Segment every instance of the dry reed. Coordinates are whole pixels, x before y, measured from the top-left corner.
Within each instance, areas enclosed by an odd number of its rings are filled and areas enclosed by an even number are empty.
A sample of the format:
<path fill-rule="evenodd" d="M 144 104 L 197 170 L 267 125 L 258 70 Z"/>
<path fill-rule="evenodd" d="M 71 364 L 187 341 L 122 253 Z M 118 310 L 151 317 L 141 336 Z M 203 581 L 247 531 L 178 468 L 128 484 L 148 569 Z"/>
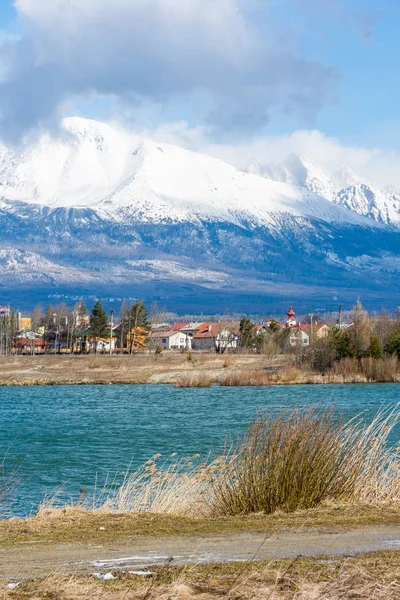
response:
<path fill-rule="evenodd" d="M 398 406 L 395 411 L 378 414 L 368 427 L 358 418 L 346 423 L 336 422 L 332 409 L 318 415 L 316 409 L 312 408 L 305 412 L 296 411 L 280 414 L 274 418 L 258 416 L 239 444 L 236 457 L 230 465 L 230 477 L 216 479 L 214 483 L 215 499 L 215 508 L 218 514 L 230 515 L 262 512 L 270 514 L 278 510 L 289 512 L 296 510 L 316 507 L 325 500 L 344 501 L 359 499 L 400 501 L 399 468 L 399 455 L 396 449 L 386 450 L 388 437 L 399 420 Z"/>
<path fill-rule="evenodd" d="M 355 358 L 346 358 L 334 364 L 334 365 L 327 375 L 342 378 L 343 382 L 352 382 L 357 383 L 363 381 L 363 382 L 390 383 L 399 381 L 400 371 L 400 363 L 396 356 L 393 356 L 385 359 L 374 359 L 370 357 L 362 358 L 360 361 Z"/>
<path fill-rule="evenodd" d="M 271 384 L 272 379 L 269 374 L 262 371 L 251 371 L 237 370 L 230 373 L 220 379 L 220 385 L 226 387 L 239 387 L 262 386 L 266 386 Z"/>
<path fill-rule="evenodd" d="M 115 481 L 107 482 L 102 491 L 81 499 L 79 506 L 87 509 L 118 513 L 149 513 L 190 517 L 206 517 L 261 513 L 271 514 L 279 510 L 287 512 L 315 508 L 325 501 L 366 503 L 371 502 L 400 502 L 400 449 L 388 446 L 388 438 L 400 418 L 399 406 L 388 412 L 381 412 L 367 425 L 361 415 L 348 422 L 336 420 L 333 408 L 319 413 L 314 407 L 306 411 L 283 412 L 274 417 L 258 416 L 237 446 L 211 462 L 202 462 L 199 455 L 178 459 L 175 453 L 166 459 L 158 454 L 134 472 L 128 472 L 118 487 Z M 53 500 L 40 508 L 42 512 L 55 507 L 57 502 Z"/>
<path fill-rule="evenodd" d="M 200 455 L 176 459 L 173 454 L 165 461 L 160 463 L 161 455 L 156 455 L 137 470 L 126 474 L 123 482 L 116 494 L 108 495 L 107 499 L 100 498 L 101 509 L 109 512 L 124 513 L 134 512 L 138 513 L 147 512 L 155 514 L 167 514 L 185 516 L 204 517 L 210 515 L 210 483 L 213 473 L 219 474 L 220 465 L 218 460 L 210 464 L 200 462 Z"/>
<path fill-rule="evenodd" d="M 215 382 L 212 378 L 204 374 L 203 375 L 199 374 L 196 374 L 185 377 L 183 377 L 176 383 L 176 387 L 181 388 L 208 388 L 212 386 Z"/>

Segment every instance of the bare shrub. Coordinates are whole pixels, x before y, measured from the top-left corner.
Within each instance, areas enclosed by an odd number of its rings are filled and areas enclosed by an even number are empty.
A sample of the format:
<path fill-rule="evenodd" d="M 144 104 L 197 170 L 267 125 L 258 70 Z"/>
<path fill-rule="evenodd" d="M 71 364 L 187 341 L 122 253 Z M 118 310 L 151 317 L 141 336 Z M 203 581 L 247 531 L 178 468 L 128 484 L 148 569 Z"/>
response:
<path fill-rule="evenodd" d="M 361 381 L 370 382 L 394 382 L 398 381 L 400 372 L 400 363 L 396 355 L 385 359 L 376 359 L 369 357 L 358 360 L 355 358 L 346 358 L 334 364 L 329 373 L 335 376 L 342 377 L 344 382 L 357 382 Z"/>
<path fill-rule="evenodd" d="M 262 371 L 250 371 L 238 370 L 224 376 L 220 381 L 220 385 L 225 387 L 264 386 L 270 385 L 271 381 L 269 374 Z"/>
<path fill-rule="evenodd" d="M 204 375 L 199 374 L 195 375 L 196 374 L 181 378 L 176 384 L 176 387 L 181 388 L 208 388 L 212 386 L 214 382 L 211 378 Z"/>
<path fill-rule="evenodd" d="M 381 382 L 396 382 L 400 364 L 396 355 L 385 359 L 362 358 L 360 364 L 360 371 L 364 374 L 368 381 Z"/>

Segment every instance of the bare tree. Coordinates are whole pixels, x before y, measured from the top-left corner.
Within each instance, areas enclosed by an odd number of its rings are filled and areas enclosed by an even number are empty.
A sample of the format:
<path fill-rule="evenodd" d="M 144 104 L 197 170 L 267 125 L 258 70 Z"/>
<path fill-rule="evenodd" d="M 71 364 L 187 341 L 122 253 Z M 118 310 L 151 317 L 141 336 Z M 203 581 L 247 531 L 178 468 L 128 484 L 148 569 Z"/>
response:
<path fill-rule="evenodd" d="M 44 311 L 42 306 L 38 305 L 33 309 L 33 310 L 31 314 L 32 330 L 32 331 L 37 332 L 42 325 L 43 325 Z"/>
<path fill-rule="evenodd" d="M 352 325 L 349 331 L 350 333 L 352 344 L 357 358 L 360 359 L 365 355 L 369 348 L 371 341 L 372 328 L 371 321 L 367 313 L 363 308 L 359 299 L 354 307 L 353 307 L 351 315 L 352 319 Z"/>
<path fill-rule="evenodd" d="M 382 310 L 378 316 L 373 319 L 373 328 L 374 332 L 378 339 L 381 346 L 384 347 L 386 346 L 397 323 L 394 319 L 390 317 L 386 310 Z"/>

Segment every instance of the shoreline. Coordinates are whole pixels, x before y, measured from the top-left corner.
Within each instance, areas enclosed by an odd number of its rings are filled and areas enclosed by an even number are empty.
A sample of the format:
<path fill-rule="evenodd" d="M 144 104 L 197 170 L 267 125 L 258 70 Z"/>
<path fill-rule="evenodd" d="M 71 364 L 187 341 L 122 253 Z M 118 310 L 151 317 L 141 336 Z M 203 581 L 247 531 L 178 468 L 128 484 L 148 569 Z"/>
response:
<path fill-rule="evenodd" d="M 0 387 L 82 386 L 97 385 L 172 385 L 182 388 L 205 388 L 217 385 L 228 387 L 265 387 L 287 385 L 329 385 L 387 383 L 400 383 L 400 371 L 389 363 L 374 364 L 369 372 L 354 372 L 354 364 L 340 370 L 334 370 L 321 374 L 297 366 L 293 355 L 281 355 L 270 357 L 253 354 L 231 354 L 225 355 L 207 354 L 166 353 L 160 356 L 148 354 L 124 355 L 85 355 L 77 356 L 57 355 L 0 357 Z"/>
<path fill-rule="evenodd" d="M 371 381 L 367 380 L 363 381 L 344 381 L 340 380 L 318 381 L 301 381 L 279 382 L 251 385 L 222 385 L 217 381 L 210 386 L 191 386 L 177 385 L 177 382 L 153 382 L 119 381 L 115 382 L 101 381 L 92 382 L 86 381 L 67 381 L 47 382 L 4 382 L 0 381 L 0 388 L 21 387 L 64 387 L 68 386 L 72 387 L 105 386 L 154 386 L 156 385 L 168 387 L 167 386 L 183 389 L 203 389 L 206 387 L 209 389 L 217 387 L 243 387 L 247 388 L 251 387 L 258 388 L 262 387 L 266 388 L 273 387 L 296 386 L 311 386 L 350 385 L 374 385 L 378 386 L 387 385 L 399 385 L 400 381 Z"/>

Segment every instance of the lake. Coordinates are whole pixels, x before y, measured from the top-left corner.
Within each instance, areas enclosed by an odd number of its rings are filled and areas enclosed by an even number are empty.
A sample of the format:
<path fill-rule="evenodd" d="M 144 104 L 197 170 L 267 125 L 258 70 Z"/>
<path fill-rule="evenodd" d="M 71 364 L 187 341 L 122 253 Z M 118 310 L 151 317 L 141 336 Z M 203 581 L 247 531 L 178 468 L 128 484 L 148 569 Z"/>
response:
<path fill-rule="evenodd" d="M 0 388 L 0 458 L 7 454 L 6 467 L 22 464 L 23 482 L 18 486 L 14 508 L 15 514 L 25 515 L 35 510 L 44 497 L 59 491 L 62 501 L 77 500 L 81 488 L 92 490 L 97 477 L 98 485 L 102 485 L 106 477 L 141 464 L 158 452 L 167 457 L 172 453 L 184 456 L 199 453 L 204 456 L 221 451 L 228 436 L 237 437 L 242 433 L 247 423 L 261 410 L 271 412 L 297 406 L 306 407 L 316 403 L 323 408 L 334 404 L 337 412 L 349 418 L 365 410 L 369 418 L 382 407 L 394 407 L 400 400 L 400 384 L 379 385 L 296 386 L 280 386 L 264 388 L 233 388 L 179 389 L 168 386 L 98 386 L 8 387 Z M 400 429 L 392 433 L 392 443 L 400 440 Z"/>

